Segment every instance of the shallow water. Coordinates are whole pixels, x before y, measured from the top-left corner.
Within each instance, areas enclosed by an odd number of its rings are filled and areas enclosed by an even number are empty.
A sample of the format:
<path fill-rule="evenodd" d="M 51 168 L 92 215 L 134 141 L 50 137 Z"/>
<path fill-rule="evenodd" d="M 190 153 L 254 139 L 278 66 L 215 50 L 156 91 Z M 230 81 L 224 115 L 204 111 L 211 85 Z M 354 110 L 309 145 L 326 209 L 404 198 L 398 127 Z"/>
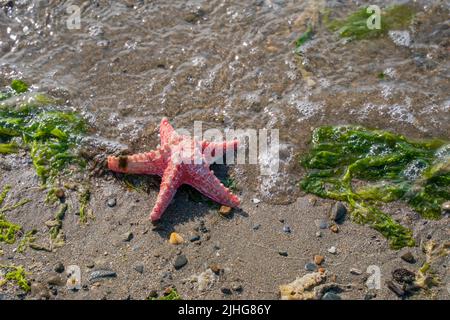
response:
<path fill-rule="evenodd" d="M 351 123 L 390 130 L 416 138 L 438 137 L 448 139 L 450 130 L 450 37 L 449 4 L 444 1 L 417 1 L 417 19 L 407 30 L 394 30 L 389 36 L 374 40 L 348 41 L 327 30 L 322 21 L 324 10 L 329 9 L 332 17 L 344 17 L 363 4 L 379 4 L 382 8 L 398 1 L 286 1 L 276 0 L 238 1 L 49 1 L 22 1 L 9 5 L 7 1 L 0 2 L 0 84 L 5 85 L 13 78 L 22 78 L 33 84 L 35 90 L 46 91 L 65 99 L 70 107 L 86 116 L 94 128 L 93 135 L 128 145 L 134 151 L 143 151 L 158 144 L 157 127 L 162 116 L 167 116 L 175 127 L 192 128 L 194 120 L 203 120 L 203 128 L 280 129 L 280 169 L 277 175 L 260 176 L 257 165 L 234 166 L 231 171 L 239 185 L 252 189 L 261 197 L 271 202 L 282 203 L 292 201 L 300 192 L 297 185 L 301 175 L 295 156 L 307 149 L 312 128 L 322 125 Z M 76 30 L 67 29 L 66 22 L 69 16 L 66 9 L 71 3 L 81 6 L 81 28 Z M 314 38 L 302 47 L 301 56 L 295 53 L 294 42 L 306 29 L 308 23 L 314 24 L 316 30 Z M 382 72 L 386 75 L 383 81 L 377 77 Z"/>

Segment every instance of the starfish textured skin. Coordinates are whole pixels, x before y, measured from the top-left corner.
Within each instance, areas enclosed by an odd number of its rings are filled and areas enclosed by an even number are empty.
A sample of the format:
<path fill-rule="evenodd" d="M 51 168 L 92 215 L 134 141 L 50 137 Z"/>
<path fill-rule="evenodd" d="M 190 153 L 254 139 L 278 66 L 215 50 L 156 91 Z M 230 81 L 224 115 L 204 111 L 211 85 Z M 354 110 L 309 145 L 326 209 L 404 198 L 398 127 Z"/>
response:
<path fill-rule="evenodd" d="M 220 142 L 200 141 L 187 136 L 177 134 L 166 118 L 163 118 L 160 124 L 160 135 L 161 145 L 158 149 L 145 153 L 117 157 L 109 156 L 107 161 L 108 169 L 116 172 L 132 174 L 139 174 L 158 175 L 162 177 L 159 193 L 154 207 L 150 215 L 152 221 L 159 220 L 168 206 L 175 194 L 177 189 L 183 184 L 187 184 L 193 187 L 206 196 L 218 203 L 231 207 L 236 207 L 240 206 L 240 199 L 225 187 L 208 167 L 226 152 L 237 150 L 238 140 Z"/>

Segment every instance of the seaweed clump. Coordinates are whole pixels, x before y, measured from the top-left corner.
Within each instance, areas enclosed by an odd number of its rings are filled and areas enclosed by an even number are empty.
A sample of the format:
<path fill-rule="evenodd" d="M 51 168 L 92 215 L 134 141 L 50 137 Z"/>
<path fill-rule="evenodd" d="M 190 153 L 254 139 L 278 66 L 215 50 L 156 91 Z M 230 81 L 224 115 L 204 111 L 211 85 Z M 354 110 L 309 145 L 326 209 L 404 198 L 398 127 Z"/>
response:
<path fill-rule="evenodd" d="M 324 198 L 329 198 L 349 203 L 352 220 L 358 223 L 367 224 L 384 235 L 389 241 L 393 249 L 416 245 L 411 230 L 396 222 L 391 216 L 380 209 L 381 204 L 399 200 L 407 203 L 425 219 L 438 219 L 441 215 L 441 204 L 450 199 L 450 144 L 440 140 L 420 141 L 410 141 L 403 136 L 380 130 L 370 130 L 357 126 L 324 126 L 314 130 L 312 138 L 312 150 L 300 161 L 307 170 L 307 174 L 300 184 L 301 188 L 308 193 L 312 193 Z"/>
<path fill-rule="evenodd" d="M 70 164 L 84 165 L 84 161 L 76 154 L 75 149 L 86 129 L 85 121 L 77 113 L 58 111 L 53 104 L 54 100 L 42 94 L 27 95 L 28 86 L 20 81 L 14 79 L 10 86 L 0 94 L 0 153 L 15 153 L 21 148 L 29 148 L 33 164 L 38 175 L 45 185 L 48 179 L 52 179 Z"/>
<path fill-rule="evenodd" d="M 11 186 L 5 185 L 0 195 L 0 242 L 4 242 L 8 244 L 13 244 L 16 240 L 16 234 L 22 230 L 22 227 L 7 220 L 3 213 L 14 209 L 25 204 L 31 200 L 25 199 L 21 200 L 15 204 L 10 206 L 5 206 L 1 207 L 7 195 L 11 189 Z"/>
<path fill-rule="evenodd" d="M 6 273 L 3 278 L 4 279 L 0 278 L 0 287 L 7 283 L 7 282 L 12 281 L 16 283 L 20 288 L 26 292 L 29 292 L 31 289 L 29 282 L 27 278 L 28 273 L 24 270 L 23 266 L 12 266 L 0 265 L 0 269 L 5 269 Z"/>
<path fill-rule="evenodd" d="M 411 6 L 404 4 L 387 7 L 384 11 L 381 12 L 380 21 L 380 29 L 369 29 L 367 25 L 367 20 L 371 17 L 373 13 L 368 11 L 368 7 L 364 7 L 360 9 L 341 20 L 335 20 L 327 22 L 328 27 L 333 31 L 337 31 L 341 37 L 351 38 L 356 40 L 365 39 L 373 39 L 387 34 L 391 30 L 399 29 L 408 27 L 412 20 L 415 14 L 415 11 Z"/>

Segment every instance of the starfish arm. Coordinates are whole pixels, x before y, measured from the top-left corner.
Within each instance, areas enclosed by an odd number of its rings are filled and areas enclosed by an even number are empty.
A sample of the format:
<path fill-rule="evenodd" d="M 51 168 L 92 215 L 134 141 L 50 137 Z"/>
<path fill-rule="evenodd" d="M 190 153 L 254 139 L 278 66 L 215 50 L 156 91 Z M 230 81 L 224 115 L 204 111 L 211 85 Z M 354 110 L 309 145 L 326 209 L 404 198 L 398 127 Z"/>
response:
<path fill-rule="evenodd" d="M 240 201 L 238 197 L 230 192 L 230 190 L 224 186 L 218 178 L 214 175 L 213 171 L 209 170 L 207 166 L 202 166 L 201 169 L 197 170 L 194 174 L 190 174 L 190 180 L 185 182 L 185 183 L 190 185 L 199 191 L 206 196 L 218 203 L 231 207 L 237 207 L 240 205 Z"/>
<path fill-rule="evenodd" d="M 238 141 L 239 140 L 235 139 L 231 141 L 216 142 L 212 142 L 205 140 L 202 141 L 202 151 L 209 164 L 216 162 L 219 158 L 221 158 L 228 152 L 233 152 L 237 149 L 238 145 Z M 216 151 L 219 151 L 217 154 L 216 155 Z M 222 151 L 221 153 L 220 151 L 221 149 Z"/>
<path fill-rule="evenodd" d="M 117 157 L 113 156 L 108 157 L 107 164 L 108 162 L 108 169 L 117 172 L 131 174 L 153 174 L 161 176 L 163 175 L 165 164 L 165 152 L 167 152 L 166 148 L 162 148 L 157 150 L 151 151 L 147 153 L 143 153 L 126 156 L 121 156 Z"/>
<path fill-rule="evenodd" d="M 175 134 L 175 130 L 174 129 L 169 122 L 167 118 L 163 118 L 161 121 L 160 126 L 160 134 L 161 146 L 167 145 L 172 135 Z"/>
<path fill-rule="evenodd" d="M 149 218 L 153 221 L 159 220 L 167 207 L 170 203 L 176 192 L 178 187 L 182 184 L 182 174 L 180 169 L 180 165 L 174 164 L 173 162 L 169 162 L 163 174 L 159 193 L 154 207 Z"/>

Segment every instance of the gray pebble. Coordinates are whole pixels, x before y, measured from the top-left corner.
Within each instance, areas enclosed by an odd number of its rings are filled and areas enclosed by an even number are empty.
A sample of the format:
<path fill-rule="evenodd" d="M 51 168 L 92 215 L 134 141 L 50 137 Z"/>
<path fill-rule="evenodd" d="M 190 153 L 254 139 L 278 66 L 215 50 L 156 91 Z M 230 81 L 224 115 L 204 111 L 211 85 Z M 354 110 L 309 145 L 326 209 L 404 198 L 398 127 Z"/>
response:
<path fill-rule="evenodd" d="M 253 230 L 258 230 L 259 229 L 261 225 L 260 224 L 256 224 L 253 226 Z"/>
<path fill-rule="evenodd" d="M 289 226 L 288 225 L 284 225 L 283 228 L 283 232 L 287 233 L 291 233 L 291 230 Z"/>
<path fill-rule="evenodd" d="M 188 261 L 185 255 L 178 255 L 175 259 L 173 263 L 173 265 L 177 271 L 178 270 L 180 269 L 188 263 Z"/>
<path fill-rule="evenodd" d="M 115 198 L 111 198 L 107 200 L 107 203 L 108 207 L 112 207 L 111 208 L 116 206 L 117 202 Z"/>
<path fill-rule="evenodd" d="M 200 236 L 198 235 L 194 235 L 196 236 L 192 236 L 190 239 L 190 242 L 194 242 L 200 240 Z"/>
<path fill-rule="evenodd" d="M 132 240 L 134 236 L 132 232 L 127 232 L 122 235 L 122 240 L 125 242 L 131 241 Z"/>
<path fill-rule="evenodd" d="M 115 272 L 111 270 L 97 270 L 90 273 L 89 281 L 97 280 L 103 278 L 112 278 L 117 276 L 116 272 Z"/>
<path fill-rule="evenodd" d="M 337 202 L 333 207 L 330 214 L 330 219 L 336 222 L 343 222 L 347 213 L 347 209 L 346 208 L 342 202 Z"/>
<path fill-rule="evenodd" d="M 136 265 L 134 268 L 134 270 L 141 274 L 143 274 L 144 270 L 144 267 L 141 263 L 140 265 Z"/>
<path fill-rule="evenodd" d="M 317 265 L 313 263 L 306 263 L 304 267 L 306 271 L 316 271 L 317 269 Z"/>
<path fill-rule="evenodd" d="M 322 300 L 341 300 L 341 298 L 338 294 L 331 292 L 327 292 L 323 295 Z"/>

